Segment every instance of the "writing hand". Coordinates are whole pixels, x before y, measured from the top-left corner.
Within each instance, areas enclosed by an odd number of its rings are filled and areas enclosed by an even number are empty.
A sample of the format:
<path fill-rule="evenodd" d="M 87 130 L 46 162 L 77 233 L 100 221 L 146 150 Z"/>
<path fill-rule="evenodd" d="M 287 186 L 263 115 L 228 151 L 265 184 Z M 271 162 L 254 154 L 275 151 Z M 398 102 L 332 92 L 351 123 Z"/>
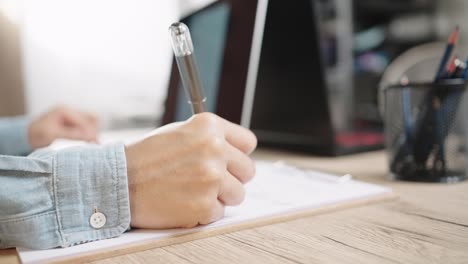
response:
<path fill-rule="evenodd" d="M 239 205 L 244 200 L 244 189 L 243 184 L 247 182 L 254 176 L 255 170 L 254 163 L 248 155 L 255 149 L 257 142 L 256 138 L 252 132 L 210 113 L 202 113 L 196 115 L 184 122 L 171 124 L 158 129 L 146 138 L 126 146 L 127 166 L 129 185 L 131 216 L 131 226 L 139 228 L 164 228 L 193 227 L 199 224 L 207 224 L 222 218 L 224 214 L 224 205 Z"/>

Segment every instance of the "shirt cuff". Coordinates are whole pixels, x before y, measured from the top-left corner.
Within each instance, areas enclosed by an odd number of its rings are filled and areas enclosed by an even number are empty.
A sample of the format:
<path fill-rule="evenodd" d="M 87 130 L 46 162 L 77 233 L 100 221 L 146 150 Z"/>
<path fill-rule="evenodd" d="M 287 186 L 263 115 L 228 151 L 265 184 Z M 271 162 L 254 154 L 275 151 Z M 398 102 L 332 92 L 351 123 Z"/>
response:
<path fill-rule="evenodd" d="M 84 148 L 72 148 L 61 150 L 56 154 L 54 162 L 54 169 L 53 191 L 59 232 L 61 237 L 61 245 L 65 247 L 77 244 L 119 236 L 130 227 L 130 212 L 127 173 L 124 145 L 119 143 L 105 146 L 88 146 Z M 97 218 L 95 213 L 100 213 L 104 215 Z M 92 221 L 99 220 L 98 224 Z"/>
<path fill-rule="evenodd" d="M 29 143 L 28 134 L 28 128 L 30 121 L 27 117 L 15 117 L 13 118 L 2 119 L 0 123 L 0 138 L 2 139 L 0 143 L 0 153 L 6 155 L 26 155 L 32 151 L 32 147 Z"/>

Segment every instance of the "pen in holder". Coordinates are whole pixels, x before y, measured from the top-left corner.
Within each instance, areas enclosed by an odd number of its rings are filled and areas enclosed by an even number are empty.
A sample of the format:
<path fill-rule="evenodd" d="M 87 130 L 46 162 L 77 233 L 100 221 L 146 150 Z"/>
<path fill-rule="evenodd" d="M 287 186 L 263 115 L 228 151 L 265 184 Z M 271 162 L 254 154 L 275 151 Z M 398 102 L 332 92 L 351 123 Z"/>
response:
<path fill-rule="evenodd" d="M 385 138 L 389 161 L 390 174 L 394 179 L 413 181 L 438 182 L 455 182 L 467 179 L 467 161 L 466 157 L 467 135 L 467 122 L 463 114 L 466 110 L 465 99 L 465 92 L 468 82 L 462 79 L 445 79 L 437 82 L 417 83 L 411 83 L 387 86 L 384 90 L 384 108 Z"/>

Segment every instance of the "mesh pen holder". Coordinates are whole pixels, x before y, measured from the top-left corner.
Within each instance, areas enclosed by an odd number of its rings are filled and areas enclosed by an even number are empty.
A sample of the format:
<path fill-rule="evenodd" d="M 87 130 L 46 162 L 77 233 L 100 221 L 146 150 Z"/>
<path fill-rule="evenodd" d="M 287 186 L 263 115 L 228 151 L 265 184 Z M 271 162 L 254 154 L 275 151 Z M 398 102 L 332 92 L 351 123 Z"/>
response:
<path fill-rule="evenodd" d="M 434 83 L 416 83 L 404 85 L 397 85 L 389 86 L 384 89 L 384 115 L 386 148 L 389 160 L 390 176 L 395 179 L 411 181 L 436 182 L 457 182 L 467 179 L 467 122 L 466 118 L 467 108 L 465 99 L 468 82 L 461 79 L 449 79 Z"/>

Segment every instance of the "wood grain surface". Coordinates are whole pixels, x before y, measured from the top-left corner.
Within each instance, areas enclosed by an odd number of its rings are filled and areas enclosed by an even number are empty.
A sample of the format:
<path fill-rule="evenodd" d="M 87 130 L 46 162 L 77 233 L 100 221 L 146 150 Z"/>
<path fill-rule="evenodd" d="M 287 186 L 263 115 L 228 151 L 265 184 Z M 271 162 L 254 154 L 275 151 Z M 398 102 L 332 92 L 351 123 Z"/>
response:
<path fill-rule="evenodd" d="M 303 168 L 310 168 L 340 174 L 350 173 L 357 179 L 384 185 L 393 188 L 400 198 L 390 202 L 372 204 L 354 208 L 305 217 L 299 219 L 178 244 L 153 249 L 92 262 L 101 264 L 120 263 L 468 263 L 468 182 L 453 184 L 412 183 L 391 181 L 386 175 L 386 160 L 383 152 L 373 152 L 336 158 L 325 158 L 261 149 L 254 153 L 255 159 L 270 160 L 282 160 Z M 0 264 L 5 259 L 0 257 Z"/>
<path fill-rule="evenodd" d="M 123 263 L 426 263 L 468 263 L 468 182 L 456 184 L 439 184 L 398 182 L 388 179 L 386 158 L 383 152 L 373 152 L 336 158 L 324 158 L 262 149 L 255 152 L 254 158 L 273 161 L 283 160 L 303 168 L 311 168 L 339 174 L 351 173 L 354 178 L 391 187 L 401 197 L 395 201 L 375 204 L 303 218 L 296 220 L 237 232 L 112 258 L 94 262 L 100 264 Z"/>

